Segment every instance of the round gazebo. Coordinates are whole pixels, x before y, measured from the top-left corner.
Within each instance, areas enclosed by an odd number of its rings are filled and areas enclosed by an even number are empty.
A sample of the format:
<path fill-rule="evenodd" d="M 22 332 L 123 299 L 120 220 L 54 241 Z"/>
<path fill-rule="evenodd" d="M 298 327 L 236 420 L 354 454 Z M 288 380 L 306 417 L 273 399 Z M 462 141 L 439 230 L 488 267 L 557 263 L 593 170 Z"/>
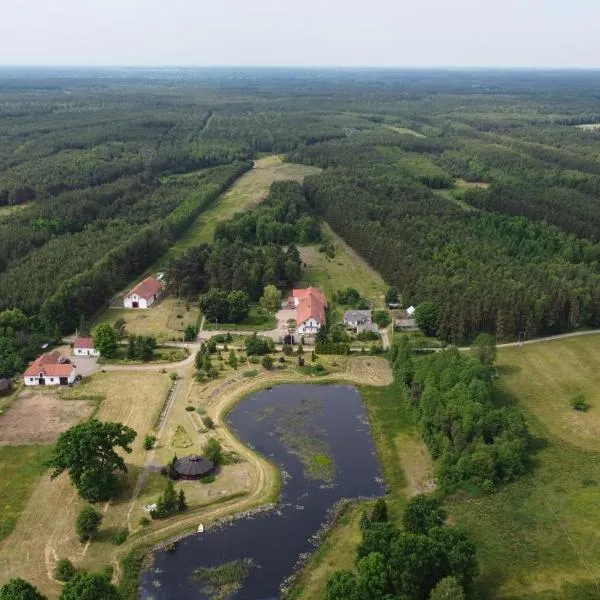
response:
<path fill-rule="evenodd" d="M 175 461 L 174 469 L 177 474 L 178 478 L 186 480 L 193 480 L 198 479 L 214 470 L 214 463 L 208 459 L 198 455 L 190 455 Z"/>

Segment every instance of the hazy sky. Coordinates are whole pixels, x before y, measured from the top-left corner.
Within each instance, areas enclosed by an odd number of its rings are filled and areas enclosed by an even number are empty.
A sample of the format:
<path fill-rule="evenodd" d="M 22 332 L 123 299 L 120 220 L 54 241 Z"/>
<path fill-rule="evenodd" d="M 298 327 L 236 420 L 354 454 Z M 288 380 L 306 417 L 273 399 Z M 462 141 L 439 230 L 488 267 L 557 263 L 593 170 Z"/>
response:
<path fill-rule="evenodd" d="M 351 66 L 515 66 L 600 67 L 600 0 L 294 0 L 39 0 L 0 0 L 0 65 L 256 65 Z"/>

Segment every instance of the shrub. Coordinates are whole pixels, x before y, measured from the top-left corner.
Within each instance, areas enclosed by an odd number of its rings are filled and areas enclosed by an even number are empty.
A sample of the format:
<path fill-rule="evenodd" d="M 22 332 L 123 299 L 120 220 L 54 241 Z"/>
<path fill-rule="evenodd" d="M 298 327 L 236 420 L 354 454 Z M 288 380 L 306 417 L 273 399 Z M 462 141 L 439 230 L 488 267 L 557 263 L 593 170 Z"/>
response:
<path fill-rule="evenodd" d="M 363 331 L 357 334 L 357 340 L 362 341 L 374 341 L 379 340 L 380 336 L 377 332 L 371 331 Z"/>
<path fill-rule="evenodd" d="M 102 515 L 98 512 L 90 505 L 85 505 L 77 517 L 76 526 L 76 531 L 79 536 L 81 543 L 89 540 L 97 533 L 102 521 Z"/>
<path fill-rule="evenodd" d="M 69 559 L 62 559 L 58 561 L 54 570 L 54 578 L 62 582 L 66 582 L 73 578 L 76 574 L 77 570 Z"/>
<path fill-rule="evenodd" d="M 219 466 L 223 460 L 222 447 L 220 442 L 216 438 L 210 437 L 203 449 L 203 454 L 207 459 L 212 461 L 215 466 Z"/>
<path fill-rule="evenodd" d="M 146 517 L 142 516 L 139 520 L 138 522 L 140 526 L 144 526 L 144 527 L 150 524 L 151 520 Z"/>
<path fill-rule="evenodd" d="M 157 440 L 156 436 L 152 435 L 146 435 L 144 439 L 144 449 L 146 450 L 150 450 L 153 448 L 156 441 Z"/>
<path fill-rule="evenodd" d="M 194 406 L 190 405 L 187 405 L 185 408 L 186 411 L 189 412 L 194 412 L 196 410 Z"/>
<path fill-rule="evenodd" d="M 282 348 L 283 353 L 287 356 L 289 356 L 293 354 L 293 347 L 289 344 L 284 344 Z"/>
<path fill-rule="evenodd" d="M 248 370 L 243 373 L 243 376 L 248 378 L 255 377 L 258 375 L 258 371 L 256 370 Z"/>
<path fill-rule="evenodd" d="M 174 381 L 178 380 L 178 376 L 177 373 L 173 372 L 169 374 L 169 378 L 173 381 Z"/>
<path fill-rule="evenodd" d="M 214 482 L 215 481 L 215 477 L 214 473 L 211 473 L 204 475 L 200 478 L 200 482 L 203 484 L 209 484 Z"/>
<path fill-rule="evenodd" d="M 585 412 L 590 408 L 590 404 L 588 403 L 584 394 L 582 393 L 576 395 L 571 398 L 570 403 L 573 409 L 579 411 Z"/>
<path fill-rule="evenodd" d="M 119 545 L 123 544 L 126 540 L 129 534 L 128 528 L 124 528 L 120 530 L 113 536 L 112 541 L 113 545 Z"/>
<path fill-rule="evenodd" d="M 273 358 L 267 355 L 262 358 L 261 365 L 267 370 L 271 370 L 273 366 Z"/>
<path fill-rule="evenodd" d="M 213 419 L 209 416 L 207 415 L 202 417 L 202 422 L 207 429 L 214 429 L 215 425 Z"/>

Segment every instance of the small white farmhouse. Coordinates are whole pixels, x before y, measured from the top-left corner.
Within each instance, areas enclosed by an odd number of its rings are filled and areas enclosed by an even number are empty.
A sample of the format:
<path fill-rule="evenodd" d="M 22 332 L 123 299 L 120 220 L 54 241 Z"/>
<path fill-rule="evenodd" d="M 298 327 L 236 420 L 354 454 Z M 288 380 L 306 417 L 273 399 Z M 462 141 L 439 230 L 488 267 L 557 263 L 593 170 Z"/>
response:
<path fill-rule="evenodd" d="M 73 351 L 74 355 L 79 356 L 93 356 L 97 357 L 100 356 L 100 352 L 94 348 L 94 343 L 93 338 L 89 337 L 77 337 L 74 342 L 73 347 Z"/>
<path fill-rule="evenodd" d="M 160 281 L 152 277 L 148 277 L 138 284 L 129 292 L 124 297 L 124 308 L 146 309 L 153 305 L 160 296 L 162 289 L 162 285 Z"/>
<path fill-rule="evenodd" d="M 43 354 L 32 363 L 30 365 L 23 375 L 23 379 L 26 386 L 41 385 L 66 385 L 71 384 L 75 381 L 76 373 L 74 365 L 69 360 L 57 351 Z"/>

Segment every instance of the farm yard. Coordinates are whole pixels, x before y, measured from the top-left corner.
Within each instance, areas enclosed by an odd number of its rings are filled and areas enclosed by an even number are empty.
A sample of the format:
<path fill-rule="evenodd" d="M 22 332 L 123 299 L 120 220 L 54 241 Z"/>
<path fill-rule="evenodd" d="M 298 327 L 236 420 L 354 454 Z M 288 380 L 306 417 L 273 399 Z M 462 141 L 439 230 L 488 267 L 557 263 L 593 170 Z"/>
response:
<path fill-rule="evenodd" d="M 171 296 L 162 298 L 149 309 L 141 309 L 109 308 L 104 311 L 94 323 L 94 327 L 103 323 L 112 324 L 120 318 L 124 319 L 127 332 L 136 335 L 150 335 L 155 336 L 159 344 L 172 341 L 182 341 L 183 333 L 187 325 L 198 326 L 201 317 L 197 304 L 189 303 Z"/>

